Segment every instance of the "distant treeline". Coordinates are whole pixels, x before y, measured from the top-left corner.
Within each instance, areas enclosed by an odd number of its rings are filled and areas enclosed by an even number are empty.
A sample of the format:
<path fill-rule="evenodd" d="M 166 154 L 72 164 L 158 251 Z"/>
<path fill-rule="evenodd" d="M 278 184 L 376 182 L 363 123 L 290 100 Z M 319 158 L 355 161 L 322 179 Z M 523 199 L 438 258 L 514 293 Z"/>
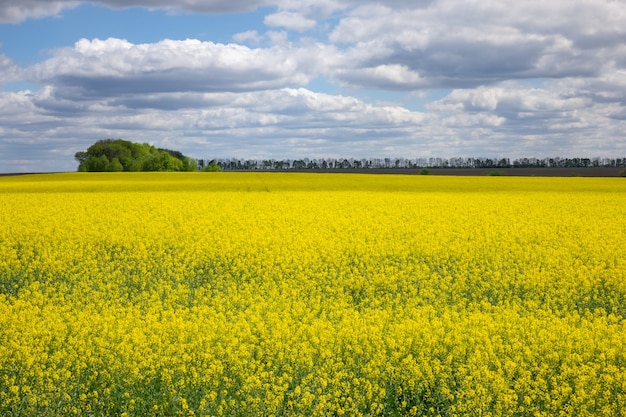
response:
<path fill-rule="evenodd" d="M 361 159 L 349 158 L 259 159 L 240 159 L 236 158 L 218 159 L 198 159 L 198 169 L 203 169 L 210 164 L 216 164 L 223 170 L 305 170 L 352 169 L 410 169 L 433 168 L 570 168 L 605 167 L 626 167 L 626 158 L 563 158 L 559 157 L 549 158 L 521 158 L 512 160 L 508 158 L 459 158 L 365 158 Z"/>

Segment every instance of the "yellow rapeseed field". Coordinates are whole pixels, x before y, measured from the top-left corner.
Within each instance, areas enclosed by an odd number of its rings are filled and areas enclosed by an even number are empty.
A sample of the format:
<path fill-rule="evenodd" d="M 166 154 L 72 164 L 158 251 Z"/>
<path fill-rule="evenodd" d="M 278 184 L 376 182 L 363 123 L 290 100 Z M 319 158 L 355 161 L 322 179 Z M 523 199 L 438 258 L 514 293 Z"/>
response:
<path fill-rule="evenodd" d="M 379 416 L 625 416 L 626 406 L 626 179 L 419 176 L 261 173 L 152 173 L 86 174 L 82 173 L 0 177 L 0 416 Z"/>

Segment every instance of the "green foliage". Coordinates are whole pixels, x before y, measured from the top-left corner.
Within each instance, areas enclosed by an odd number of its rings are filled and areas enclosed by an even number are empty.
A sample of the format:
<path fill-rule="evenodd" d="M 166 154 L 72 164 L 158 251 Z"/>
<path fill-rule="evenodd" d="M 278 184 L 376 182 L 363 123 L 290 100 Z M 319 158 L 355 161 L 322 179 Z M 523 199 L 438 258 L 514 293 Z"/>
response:
<path fill-rule="evenodd" d="M 203 170 L 205 172 L 222 172 L 222 168 L 214 161 L 211 162 L 211 163 L 206 166 Z"/>
<path fill-rule="evenodd" d="M 430 174 L 430 170 L 428 168 L 424 168 L 420 171 L 420 175 L 428 175 Z"/>
<path fill-rule="evenodd" d="M 619 174 L 620 177 L 626 177 L 626 168 L 622 170 L 621 170 Z"/>
<path fill-rule="evenodd" d="M 105 171 L 110 162 L 108 158 L 104 153 L 99 155 L 94 155 L 88 158 L 84 163 L 86 171 Z"/>
<path fill-rule="evenodd" d="M 187 157 L 182 158 L 182 171 L 192 172 L 193 171 L 197 171 L 198 167 L 197 161 L 195 159 Z"/>
<path fill-rule="evenodd" d="M 504 171 L 492 171 L 487 175 L 492 176 L 503 176 L 505 175 Z"/>
<path fill-rule="evenodd" d="M 75 159 L 79 163 L 78 172 L 90 172 L 97 171 L 101 172 L 144 171 L 193 171 L 197 170 L 196 160 L 184 156 L 181 152 L 166 149 L 156 148 L 152 145 L 135 143 L 121 139 L 104 139 L 93 144 L 85 151 L 76 152 Z"/>
<path fill-rule="evenodd" d="M 106 170 L 110 172 L 121 172 L 125 169 L 121 163 L 117 157 L 116 157 L 107 165 Z"/>

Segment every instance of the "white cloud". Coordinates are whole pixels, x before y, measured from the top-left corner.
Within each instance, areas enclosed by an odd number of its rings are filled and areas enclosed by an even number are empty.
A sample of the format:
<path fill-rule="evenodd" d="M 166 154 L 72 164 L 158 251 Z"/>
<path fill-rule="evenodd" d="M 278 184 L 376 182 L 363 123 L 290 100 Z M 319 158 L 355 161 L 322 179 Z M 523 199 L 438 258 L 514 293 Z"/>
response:
<path fill-rule="evenodd" d="M 91 2 L 114 8 L 120 8 L 143 7 L 153 9 L 180 10 L 202 13 L 221 13 L 251 11 L 260 6 L 271 5 L 273 1 L 257 0 L 180 0 L 176 1 L 164 0 L 94 0 L 90 1 L 78 0 L 0 0 L 0 23 L 18 23 L 30 18 L 38 18 L 57 15 L 64 10 L 75 7 L 82 3 Z"/>
<path fill-rule="evenodd" d="M 490 112 L 499 112 L 511 114 L 513 112 L 560 112 L 588 108 L 593 105 L 590 99 L 580 96 L 571 97 L 563 96 L 557 85 L 550 85 L 549 89 L 543 88 L 531 88 L 511 82 L 507 82 L 496 86 L 487 87 L 483 86 L 474 89 L 454 90 L 446 97 L 430 105 L 430 109 L 440 111 Z"/>
<path fill-rule="evenodd" d="M 0 54 L 0 73 L 2 76 L 0 79 L 0 88 L 6 83 L 17 81 L 21 79 L 21 74 L 22 70 L 13 60 L 4 54 Z"/>
<path fill-rule="evenodd" d="M 513 3 L 505 0 L 467 1 L 439 0 L 426 7 L 400 10 L 385 3 L 368 4 L 354 9 L 340 21 L 329 36 L 330 41 L 345 45 L 343 66 L 337 70 L 336 77 L 345 84 L 369 88 L 388 88 L 389 84 L 386 75 L 381 72 L 378 82 L 376 77 L 363 77 L 363 73 L 377 68 L 381 65 L 391 66 L 396 65 L 404 66 L 421 77 L 418 87 L 470 87 L 512 79 L 583 77 L 596 76 L 615 65 L 623 67 L 626 63 L 626 51 L 622 43 L 626 36 L 626 14 L 618 2 L 607 0 L 587 1 L 583 0 L 546 2 L 537 0 Z M 402 88 L 415 88 L 414 80 L 409 78 Z"/>
<path fill-rule="evenodd" d="M 396 64 L 382 64 L 377 66 L 359 69 L 347 70 L 338 70 L 335 74 L 335 76 L 341 84 L 343 79 L 349 78 L 348 85 L 355 83 L 362 85 L 376 85 L 377 87 L 391 90 L 395 89 L 418 88 L 425 86 L 424 81 L 417 72 L 411 70 L 406 65 Z"/>
<path fill-rule="evenodd" d="M 263 37 L 255 30 L 250 30 L 242 32 L 233 35 L 233 40 L 238 43 L 250 43 L 254 45 L 259 45 Z"/>
<path fill-rule="evenodd" d="M 507 82 L 492 86 L 484 86 L 474 89 L 453 90 L 448 96 L 429 105 L 428 110 L 439 117 L 446 126 L 464 130 L 468 136 L 479 131 L 483 138 L 493 138 L 489 145 L 483 144 L 480 149 L 486 150 L 493 146 L 494 142 L 501 141 L 507 146 L 502 146 L 501 155 L 552 156 L 613 156 L 626 154 L 626 146 L 620 138 L 619 130 L 626 128 L 626 115 L 624 103 L 617 100 L 604 102 L 593 95 L 585 93 L 585 86 L 575 79 L 547 82 L 543 88 L 530 87 L 514 82 Z"/>
<path fill-rule="evenodd" d="M 109 100 L 67 100 L 56 88 L 48 87 L 36 93 L 0 93 L 0 148 L 31 155 L 34 160 L 56 160 L 56 170 L 71 170 L 76 168 L 72 156 L 76 151 L 84 149 L 96 140 L 107 137 L 122 137 L 131 140 L 162 145 L 164 141 L 187 154 L 199 157 L 222 156 L 239 156 L 260 157 L 271 153 L 276 157 L 330 155 L 338 151 L 348 155 L 355 155 L 355 143 L 360 143 L 361 152 L 369 146 L 373 153 L 377 148 L 373 143 L 395 137 L 401 140 L 414 140 L 415 133 L 421 130 L 427 119 L 425 114 L 410 111 L 399 106 L 367 104 L 353 97 L 316 93 L 306 89 L 281 89 L 238 93 L 230 92 L 208 93 L 154 93 L 146 97 L 139 103 L 130 98 L 121 97 Z M 0 171 L 10 170 L 7 160 L 0 160 Z M 26 167 L 22 161 L 20 170 L 42 170 L 36 166 Z M 319 144 L 319 148 L 301 148 L 302 144 Z M 178 103 L 171 108 L 160 105 L 173 101 Z M 43 140 L 46 146 L 37 146 Z"/>
<path fill-rule="evenodd" d="M 312 19 L 307 18 L 300 14 L 287 11 L 282 11 L 277 13 L 272 14 L 265 16 L 264 22 L 267 26 L 274 27 L 282 27 L 293 30 L 300 31 L 305 31 L 311 29 L 316 26 L 316 21 Z"/>
<path fill-rule="evenodd" d="M 502 126 L 506 121 L 506 119 L 492 114 L 487 114 L 481 113 L 475 114 L 459 113 L 443 118 L 442 123 L 446 126 L 463 129 L 470 128 L 481 127 L 485 128 Z M 484 135 L 486 133 L 491 133 L 488 131 L 483 131 Z"/>
<path fill-rule="evenodd" d="M 4 93 L 0 95 L 0 150 L 32 155 L 32 161 L 56 161 L 56 169 L 74 170 L 73 153 L 85 148 L 99 138 L 116 137 L 175 148 L 197 157 L 308 157 L 331 156 L 363 157 L 374 156 L 503 156 L 605 155 L 601 149 L 613 149 L 613 153 L 626 152 L 626 144 L 619 145 L 626 121 L 617 117 L 624 107 L 615 102 L 600 103 L 584 95 L 573 96 L 563 80 L 537 88 L 509 82 L 494 86 L 457 90 L 428 107 L 426 112 L 415 112 L 398 105 L 372 105 L 350 96 L 317 93 L 303 88 L 288 88 L 241 92 L 152 92 L 148 94 L 89 98 L 85 96 L 81 101 L 66 99 L 63 88 L 47 87 L 36 93 Z M 37 162 L 30 163 L 22 161 L 19 170 L 41 170 Z M 0 161 L 0 170 L 11 170 L 5 161 Z M 576 84 L 576 89 L 592 88 Z M 605 134 L 600 139 L 598 125 Z M 619 78 L 605 83 L 625 81 Z"/>
<path fill-rule="evenodd" d="M 267 49 L 253 49 L 237 44 L 218 44 L 193 40 L 176 41 L 166 40 L 152 44 L 133 44 L 124 40 L 111 38 L 106 40 L 80 40 L 71 48 L 65 48 L 55 51 L 53 57 L 32 67 L 29 71 L 32 80 L 44 84 L 51 84 L 64 87 L 68 96 L 102 97 L 160 92 L 195 91 L 237 91 L 256 90 L 306 84 L 309 79 L 308 69 L 298 60 L 298 52 L 279 46 Z"/>
<path fill-rule="evenodd" d="M 23 91 L 19 92 L 0 93 L 0 99 L 2 103 L 0 107 L 0 116 L 5 123 L 0 124 L 5 128 L 21 123 L 29 123 L 33 121 L 32 117 L 35 112 L 36 114 L 36 107 L 33 101 L 33 94 L 29 91 Z"/>
<path fill-rule="evenodd" d="M 0 23 L 18 23 L 30 18 L 38 18 L 57 15 L 64 10 L 75 7 L 82 3 L 93 3 L 116 9 L 121 9 L 137 7 L 175 11 L 184 11 L 196 13 L 216 13 L 249 12 L 261 7 L 276 7 L 281 11 L 300 15 L 297 19 L 322 19 L 337 11 L 346 9 L 354 5 L 376 2 L 375 0 L 241 0 L 234 1 L 230 0 L 21 0 L 17 2 L 13 0 L 0 0 Z M 386 4 L 401 7 L 407 6 L 402 0 L 387 0 Z M 412 1 L 412 6 L 416 7 L 421 3 L 428 3 L 432 0 Z"/>
<path fill-rule="evenodd" d="M 25 20 L 29 18 L 38 18 L 55 15 L 66 9 L 75 7 L 81 2 L 72 0 L 60 1 L 32 0 L 22 0 L 18 1 L 10 0 L 0 0 L 0 23 L 17 23 Z"/>

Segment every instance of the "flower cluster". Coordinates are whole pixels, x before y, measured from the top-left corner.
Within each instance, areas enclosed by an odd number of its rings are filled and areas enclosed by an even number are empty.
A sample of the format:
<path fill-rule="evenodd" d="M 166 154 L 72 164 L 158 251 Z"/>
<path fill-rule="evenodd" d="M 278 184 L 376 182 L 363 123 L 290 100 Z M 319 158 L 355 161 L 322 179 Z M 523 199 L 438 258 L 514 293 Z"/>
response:
<path fill-rule="evenodd" d="M 301 415 L 550 416 L 554 415 L 609 416 L 626 415 L 626 182 L 615 179 L 399 176 L 260 173 L 131 173 L 127 174 L 59 174 L 0 178 L 0 415 L 230 416 Z"/>

